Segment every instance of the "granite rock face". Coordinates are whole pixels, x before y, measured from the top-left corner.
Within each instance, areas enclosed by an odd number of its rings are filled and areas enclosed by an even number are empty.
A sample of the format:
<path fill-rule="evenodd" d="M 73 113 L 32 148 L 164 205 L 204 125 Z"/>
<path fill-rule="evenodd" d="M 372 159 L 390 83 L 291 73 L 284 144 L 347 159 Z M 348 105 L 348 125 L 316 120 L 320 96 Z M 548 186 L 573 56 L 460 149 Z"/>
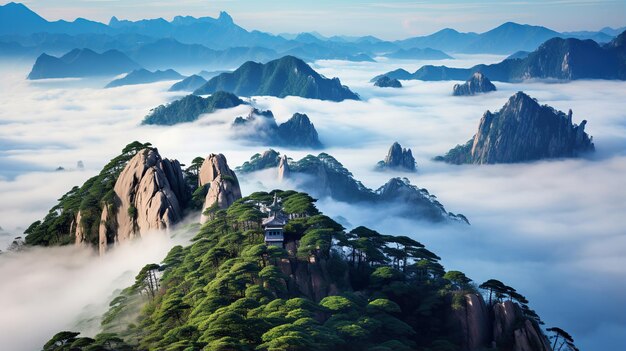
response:
<path fill-rule="evenodd" d="M 518 304 L 511 301 L 497 302 L 488 307 L 481 296 L 477 294 L 466 294 L 464 298 L 463 307 L 452 311 L 452 317 L 460 331 L 460 342 L 461 350 L 468 351 L 474 351 L 490 349 L 517 351 L 553 351 L 547 338 L 543 333 L 537 322 L 525 316 L 523 310 Z"/>
<path fill-rule="evenodd" d="M 377 165 L 377 169 L 381 170 L 388 169 L 395 169 L 407 171 L 412 172 L 416 172 L 416 163 L 411 150 L 412 149 L 404 148 L 397 142 L 394 142 L 390 148 L 387 155 L 384 160 L 379 162 Z"/>
<path fill-rule="evenodd" d="M 475 95 L 481 93 L 485 93 L 489 92 L 496 91 L 496 87 L 486 76 L 479 72 L 477 72 L 472 75 L 472 77 L 463 84 L 455 84 L 453 88 L 453 96 L 470 96 Z"/>
<path fill-rule="evenodd" d="M 516 304 L 509 300 L 504 302 L 493 305 L 493 341 L 497 344 L 503 344 L 512 345 L 512 350 L 517 351 L 553 351 L 548 340 L 537 325 L 527 318 L 524 317 L 521 308 Z"/>
<path fill-rule="evenodd" d="M 384 75 L 375 80 L 374 86 L 385 88 L 386 87 L 397 88 L 401 88 L 402 86 L 401 82 L 397 79 L 388 77 L 389 76 Z"/>
<path fill-rule="evenodd" d="M 571 110 L 566 114 L 556 110 L 546 105 L 541 106 L 533 99 L 522 92 L 518 92 L 510 98 L 500 111 L 493 113 L 487 111 L 481 119 L 477 132 L 473 138 L 464 145 L 460 145 L 451 150 L 444 156 L 438 156 L 435 160 L 458 164 L 466 163 L 481 164 L 511 163 L 553 158 L 576 157 L 585 152 L 595 151 L 592 139 L 584 130 L 587 122 L 583 120 L 580 125 L 573 124 Z"/>
<path fill-rule="evenodd" d="M 211 154 L 206 158 L 199 171 L 199 178 L 200 186 L 208 186 L 208 190 L 202 210 L 203 213 L 206 209 L 216 205 L 221 209 L 227 208 L 234 202 L 242 197 L 238 180 L 234 171 L 229 168 L 225 156 L 221 154 Z M 205 223 L 208 218 L 202 214 L 201 219 L 201 223 Z"/>
<path fill-rule="evenodd" d="M 286 155 L 284 155 L 280 157 L 278 167 L 278 177 L 279 181 L 282 181 L 289 178 L 290 174 L 290 169 L 288 163 L 288 159 Z"/>
<path fill-rule="evenodd" d="M 128 163 L 118 178 L 114 187 L 115 197 L 114 204 L 116 208 L 114 238 L 107 237 L 107 242 L 122 242 L 145 234 L 153 230 L 159 230 L 166 229 L 182 219 L 184 206 L 189 196 L 179 161 L 174 160 L 162 159 L 156 149 L 144 149 L 136 154 Z M 103 213 L 103 218 L 108 219 L 109 215 Z"/>

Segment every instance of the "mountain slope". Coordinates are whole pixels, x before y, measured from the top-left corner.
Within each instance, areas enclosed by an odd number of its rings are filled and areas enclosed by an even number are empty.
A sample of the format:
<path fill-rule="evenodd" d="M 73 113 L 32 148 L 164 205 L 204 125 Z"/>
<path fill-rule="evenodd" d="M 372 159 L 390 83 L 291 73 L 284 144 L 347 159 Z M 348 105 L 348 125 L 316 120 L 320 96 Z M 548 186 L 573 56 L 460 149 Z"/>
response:
<path fill-rule="evenodd" d="M 177 72 L 171 69 L 164 71 L 159 71 L 159 70 L 152 72 L 145 69 L 138 69 L 140 70 L 135 70 L 123 77 L 112 81 L 105 86 L 105 88 L 110 88 L 128 85 L 132 85 L 152 83 L 162 81 L 182 79 L 184 77 Z"/>
<path fill-rule="evenodd" d="M 62 332 L 55 335 L 47 344 L 83 345 L 78 350 L 220 350 L 299 351 L 332 350 L 356 351 L 367 350 L 479 350 L 494 347 L 501 350 L 553 351 L 541 328 L 542 320 L 529 307 L 526 298 L 502 282 L 491 280 L 481 284 L 486 295 L 495 291 L 497 297 L 486 302 L 470 278 L 460 271 L 446 271 L 437 255 L 416 240 L 406 236 L 386 235 L 362 226 L 348 230 L 318 210 L 313 199 L 305 193 L 275 190 L 271 193 L 257 192 L 234 203 L 226 209 L 208 211 L 209 221 L 197 230 L 197 234 L 189 245 L 173 247 L 160 264 L 148 264 L 138 273 L 134 284 L 119 292 L 102 318 L 102 333 L 92 338 L 78 338 L 78 333 Z M 269 244 L 264 241 L 263 220 L 273 214 L 286 220 L 282 244 Z"/>
<path fill-rule="evenodd" d="M 203 85 L 208 81 L 199 75 L 194 74 L 171 86 L 168 91 L 193 91 L 197 89 Z"/>
<path fill-rule="evenodd" d="M 219 91 L 206 98 L 204 98 L 194 95 L 189 95 L 165 105 L 161 105 L 151 110 L 149 114 L 143 119 L 142 124 L 149 125 L 172 125 L 182 123 L 195 121 L 201 114 L 211 113 L 218 109 L 231 108 L 246 103 L 233 94 L 221 91 Z"/>
<path fill-rule="evenodd" d="M 602 46 L 591 40 L 553 38 L 540 45 L 538 49 L 530 53 L 524 58 L 507 59 L 497 64 L 485 65 L 477 65 L 468 69 L 462 68 L 452 68 L 444 66 L 424 66 L 411 74 L 403 70 L 396 70 L 383 74 L 389 77 L 399 79 L 438 80 L 467 80 L 473 73 L 480 72 L 488 76 L 493 80 L 507 82 L 516 82 L 528 79 L 553 79 L 566 80 L 589 79 L 613 79 L 626 80 L 626 44 L 623 39 L 626 35 L 623 33 L 612 41 Z M 372 78 L 373 82 L 383 75 Z"/>
<path fill-rule="evenodd" d="M 342 85 L 338 78 L 328 79 L 320 75 L 302 60 L 292 56 L 285 57 L 263 64 L 252 62 L 247 62 L 232 73 L 223 73 L 211 79 L 203 86 L 195 91 L 194 94 L 209 94 L 219 90 L 231 92 L 240 96 L 266 95 L 279 97 L 296 96 L 323 100 L 342 101 L 346 99 L 359 100 L 358 96 Z"/>

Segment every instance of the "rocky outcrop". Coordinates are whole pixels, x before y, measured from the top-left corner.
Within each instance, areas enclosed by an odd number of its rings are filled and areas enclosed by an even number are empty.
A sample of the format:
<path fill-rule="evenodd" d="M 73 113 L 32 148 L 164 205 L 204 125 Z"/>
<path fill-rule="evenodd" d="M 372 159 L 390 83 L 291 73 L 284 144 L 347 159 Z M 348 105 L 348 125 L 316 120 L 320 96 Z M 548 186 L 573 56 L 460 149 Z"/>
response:
<path fill-rule="evenodd" d="M 241 192 L 236 174 L 228 166 L 225 156 L 221 154 L 211 154 L 206 158 L 199 171 L 199 178 L 200 186 L 208 186 L 208 190 L 202 210 L 203 213 L 207 208 L 215 206 L 221 209 L 227 208 L 234 202 L 242 197 Z M 203 214 L 201 217 L 201 223 L 205 223 L 208 218 Z"/>
<path fill-rule="evenodd" d="M 253 108 L 247 117 L 237 117 L 233 122 L 232 127 L 237 137 L 253 142 L 269 146 L 282 146 L 300 148 L 309 148 L 318 149 L 322 147 L 317 131 L 306 114 L 296 113 L 287 121 L 278 125 L 271 111 L 263 111 Z"/>
<path fill-rule="evenodd" d="M 386 87 L 397 88 L 401 88 L 402 86 L 401 82 L 397 79 L 388 77 L 389 76 L 384 75 L 378 78 L 377 78 L 375 82 L 374 81 L 374 86 L 385 88 Z"/>
<path fill-rule="evenodd" d="M 495 303 L 491 306 L 486 306 L 482 296 L 475 294 L 465 294 L 464 303 L 460 308 L 452 310 L 452 317 L 460 333 L 460 341 L 461 350 L 468 351 L 475 351 L 487 349 L 494 349 L 512 351 L 552 351 L 550 344 L 537 322 L 525 316 L 523 311 L 517 303 L 510 301 Z"/>
<path fill-rule="evenodd" d="M 302 147 L 318 149 L 322 147 L 322 145 L 319 139 L 317 131 L 306 114 L 296 113 L 286 122 L 278 125 L 277 135 L 279 140 L 282 145 L 296 147 Z"/>
<path fill-rule="evenodd" d="M 278 168 L 278 177 L 279 181 L 282 181 L 289 178 L 290 174 L 290 169 L 288 163 L 288 159 L 286 155 L 284 155 L 280 157 Z"/>
<path fill-rule="evenodd" d="M 383 161 L 378 162 L 377 167 L 378 170 L 390 169 L 405 170 L 403 171 L 416 172 L 416 163 L 412 153 L 411 149 L 406 148 L 402 148 L 398 142 L 394 142 L 394 143 L 390 148 L 387 155 Z"/>
<path fill-rule="evenodd" d="M 435 160 L 458 164 L 465 163 L 482 164 L 511 163 L 553 158 L 576 157 L 585 152 L 595 151 L 592 139 L 584 130 L 587 122 L 583 120 L 580 125 L 573 124 L 571 110 L 566 114 L 556 110 L 546 105 L 541 106 L 533 99 L 521 91 L 512 96 L 499 112 L 493 113 L 487 111 L 481 119 L 477 132 L 471 141 L 462 146 L 458 146 L 451 150 L 444 156 L 438 156 Z"/>
<path fill-rule="evenodd" d="M 189 198 L 179 162 L 175 160 L 162 159 L 156 149 L 144 149 L 136 154 L 128 163 L 116 181 L 114 188 L 115 196 L 114 204 L 116 209 L 114 239 L 107 241 L 121 242 L 135 238 L 151 231 L 165 229 L 182 219 L 184 204 Z"/>
<path fill-rule="evenodd" d="M 515 303 L 511 301 L 507 301 L 500 303 L 496 303 L 493 307 L 493 340 L 500 348 L 509 349 L 516 351 L 553 351 L 549 342 L 537 324 L 524 316 L 520 307 Z"/>
<path fill-rule="evenodd" d="M 487 308 L 483 299 L 479 294 L 468 294 L 464 296 L 465 302 L 464 307 L 453 311 L 454 317 L 458 321 L 462 336 L 462 349 L 467 350 L 478 350 L 484 347 L 490 343 L 491 331 L 491 322 Z"/>
<path fill-rule="evenodd" d="M 495 91 L 496 91 L 495 85 L 484 75 L 480 72 L 477 72 L 472 75 L 472 77 L 463 84 L 455 84 L 453 88 L 453 96 L 468 96 Z"/>
<path fill-rule="evenodd" d="M 78 211 L 76 218 L 71 227 L 76 229 L 75 230 L 75 243 L 76 245 L 80 245 L 84 243 L 86 239 L 84 226 L 81 223 L 82 218 L 81 211 Z"/>

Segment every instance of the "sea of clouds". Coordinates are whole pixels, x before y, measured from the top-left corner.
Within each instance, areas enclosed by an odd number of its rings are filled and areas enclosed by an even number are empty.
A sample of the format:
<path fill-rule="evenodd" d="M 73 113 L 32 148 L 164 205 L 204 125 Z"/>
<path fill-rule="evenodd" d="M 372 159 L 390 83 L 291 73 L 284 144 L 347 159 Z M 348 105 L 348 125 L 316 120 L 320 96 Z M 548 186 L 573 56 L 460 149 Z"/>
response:
<path fill-rule="evenodd" d="M 369 81 L 375 75 L 401 67 L 411 72 L 428 62 L 380 60 L 377 64 L 319 60 L 313 67 L 327 77 L 337 77 L 362 97 L 363 101 L 328 102 L 290 97 L 283 99 L 257 96 L 251 100 L 256 107 L 272 110 L 279 124 L 296 112 L 307 113 L 318 130 L 326 152 L 337 158 L 368 187 L 377 188 L 393 176 L 404 176 L 436 196 L 448 211 L 465 214 L 473 225 L 435 225 L 413 220 L 390 218 L 384 212 L 320 198 L 318 207 L 330 216 L 341 216 L 354 226 L 364 224 L 385 233 L 410 235 L 441 256 L 445 268 L 461 270 L 478 283 L 490 278 L 502 280 L 524 294 L 548 326 L 557 325 L 571 332 L 581 349 L 598 350 L 618 349 L 626 343 L 626 218 L 626 99 L 626 82 L 609 81 L 579 81 L 567 83 L 526 82 L 521 84 L 495 83 L 499 91 L 475 97 L 452 97 L 452 82 L 406 81 L 403 89 L 375 89 Z M 32 222 L 43 217 L 62 194 L 94 175 L 131 140 L 150 141 L 166 157 L 189 163 L 194 157 L 217 153 L 225 154 L 232 169 L 268 147 L 246 143 L 234 138 L 229 125 L 236 116 L 247 114 L 249 107 L 243 106 L 201 117 L 197 122 L 168 127 L 139 125 L 150 109 L 182 95 L 165 91 L 173 82 L 103 89 L 109 79 L 25 81 L 29 63 L 2 63 L 0 70 L 0 177 L 0 250 Z M 163 235 L 158 244 L 142 246 L 138 257 L 131 247 L 99 259 L 77 248 L 40 249 L 23 255 L 0 255 L 0 326 L 3 342 L 27 351 L 38 347 L 57 330 L 82 327 L 76 322 L 103 309 L 91 306 L 110 297 L 114 290 L 129 284 L 137 270 L 146 263 L 158 262 L 175 242 Z M 593 136 L 598 152 L 580 159 L 544 161 L 512 165 L 456 166 L 433 162 L 431 158 L 471 139 L 485 110 L 498 110 L 513 93 L 522 90 L 543 103 L 564 111 L 572 109 L 575 124 L 588 119 L 587 130 Z M 412 149 L 418 161 L 418 174 L 375 172 L 374 167 L 395 140 Z M 244 193 L 281 186 L 272 180 L 272 170 L 240 178 Z M 502 56 L 461 56 L 436 63 L 464 67 L 483 62 L 498 62 Z M 310 151 L 275 148 L 297 160 Z M 85 170 L 77 169 L 78 160 L 84 161 Z"/>

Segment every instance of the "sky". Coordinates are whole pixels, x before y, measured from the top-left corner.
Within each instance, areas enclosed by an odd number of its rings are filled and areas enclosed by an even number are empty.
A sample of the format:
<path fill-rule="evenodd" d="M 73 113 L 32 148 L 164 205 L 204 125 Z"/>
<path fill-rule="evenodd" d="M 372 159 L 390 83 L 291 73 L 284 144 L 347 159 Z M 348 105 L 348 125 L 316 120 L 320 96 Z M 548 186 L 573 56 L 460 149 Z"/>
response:
<path fill-rule="evenodd" d="M 28 0 L 22 2 L 48 20 L 64 19 L 69 20 L 82 17 L 107 23 L 112 16 L 133 20 L 162 17 L 169 20 L 177 15 L 208 16 L 216 17 L 221 10 L 229 12 L 238 24 L 248 29 L 254 29 L 275 33 L 294 33 L 316 31 L 324 35 L 374 35 L 383 39 L 401 39 L 412 36 L 429 34 L 449 26 L 460 31 L 484 32 L 508 21 L 545 26 L 558 31 L 598 30 L 606 26 L 615 27 L 626 26 L 626 0 L 525 0 L 503 1 L 499 0 L 481 1 L 448 0 L 438 1 L 320 0 L 314 1 L 276 0 L 269 1 L 247 0 L 75 0 Z"/>

